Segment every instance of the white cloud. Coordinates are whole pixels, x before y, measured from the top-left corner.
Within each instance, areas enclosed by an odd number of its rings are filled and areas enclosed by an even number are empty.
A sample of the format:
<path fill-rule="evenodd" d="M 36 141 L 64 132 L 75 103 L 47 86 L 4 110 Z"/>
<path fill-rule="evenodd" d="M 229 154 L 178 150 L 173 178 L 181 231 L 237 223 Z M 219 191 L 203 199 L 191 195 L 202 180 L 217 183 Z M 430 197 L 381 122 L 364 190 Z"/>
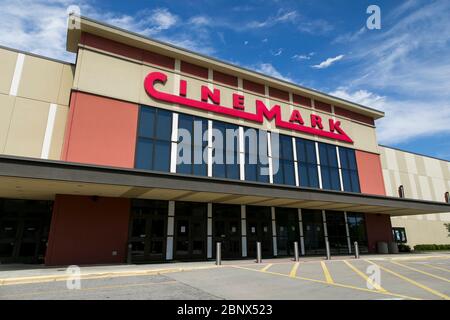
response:
<path fill-rule="evenodd" d="M 66 51 L 67 14 L 66 10 L 73 3 L 69 0 L 25 0 L 20 2 L 12 0 L 4 0 L 0 12 L 0 44 L 5 46 L 71 62 L 75 61 L 75 55 Z M 91 0 L 81 0 L 76 3 L 80 7 L 81 15 L 146 36 L 150 36 L 169 43 L 194 51 L 209 55 L 215 53 L 209 32 L 203 28 L 208 22 L 205 17 L 199 16 L 194 17 L 185 23 L 176 15 L 165 8 L 157 8 L 150 10 L 145 9 L 131 15 L 108 11 L 102 11 L 92 4 Z M 170 32 L 175 28 L 179 29 L 176 33 Z"/>
<path fill-rule="evenodd" d="M 294 22 L 295 22 L 298 17 L 298 15 L 297 11 L 293 10 L 294 11 L 289 11 L 279 10 L 275 16 L 268 17 L 266 20 L 262 21 L 252 21 L 247 24 L 247 28 L 259 28 L 270 27 L 275 25 L 279 23 Z"/>
<path fill-rule="evenodd" d="M 291 78 L 284 76 L 270 63 L 261 63 L 259 64 L 254 66 L 252 69 L 254 69 L 259 72 L 267 75 L 273 77 L 287 81 L 292 82 L 294 81 Z"/>
<path fill-rule="evenodd" d="M 346 43 L 353 42 L 357 40 L 363 35 L 365 34 L 367 30 L 365 26 L 364 26 L 357 30 L 356 32 L 343 34 L 337 37 L 333 40 L 333 43 Z"/>
<path fill-rule="evenodd" d="M 336 62 L 344 58 L 344 55 L 338 55 L 338 56 L 331 58 L 326 59 L 326 60 L 321 62 L 320 64 L 314 65 L 313 64 L 312 68 L 321 69 L 327 68 Z"/>
<path fill-rule="evenodd" d="M 196 16 L 189 19 L 189 23 L 191 23 L 195 25 L 201 26 L 210 25 L 211 23 L 210 19 L 208 17 L 202 16 Z"/>
<path fill-rule="evenodd" d="M 274 52 L 271 52 L 273 56 L 280 56 L 283 52 L 283 48 L 280 48 Z"/>
<path fill-rule="evenodd" d="M 313 52 L 308 53 L 310 54 L 296 54 L 291 57 L 291 59 L 299 61 L 304 60 L 310 60 L 313 55 L 314 57 L 315 53 Z"/>
<path fill-rule="evenodd" d="M 384 144 L 393 144 L 408 141 L 419 137 L 450 133 L 450 103 L 447 101 L 441 101 L 432 105 L 426 100 L 393 99 L 364 90 L 349 91 L 347 88 L 339 88 L 329 94 L 370 107 L 378 109 L 385 112 L 385 117 L 377 121 L 377 136 L 379 141 Z M 439 109 L 439 113 L 434 112 L 435 109 Z"/>

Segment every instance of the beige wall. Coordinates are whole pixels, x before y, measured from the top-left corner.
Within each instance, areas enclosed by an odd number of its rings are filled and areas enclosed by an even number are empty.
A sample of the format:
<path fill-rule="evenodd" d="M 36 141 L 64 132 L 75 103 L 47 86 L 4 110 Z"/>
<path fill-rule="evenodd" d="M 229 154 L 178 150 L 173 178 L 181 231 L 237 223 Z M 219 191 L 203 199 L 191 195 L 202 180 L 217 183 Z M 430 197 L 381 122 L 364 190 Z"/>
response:
<path fill-rule="evenodd" d="M 2 48 L 0 49 L 0 154 L 40 158 L 45 158 L 59 160 L 63 143 L 66 122 L 71 89 L 73 81 L 74 66 L 59 62 Z"/>
<path fill-rule="evenodd" d="M 388 196 L 398 196 L 398 187 L 403 184 L 406 199 L 407 198 L 444 202 L 444 193 L 450 191 L 450 162 L 436 159 L 411 153 L 380 146 L 382 167 L 386 190 Z M 405 227 L 408 239 L 408 244 L 412 245 L 421 244 L 450 244 L 450 238 L 444 223 L 450 223 L 450 213 L 443 213 L 439 214 L 435 214 L 399 217 L 391 217 L 393 227 Z"/>
<path fill-rule="evenodd" d="M 74 89 L 86 92 L 115 98 L 123 100 L 187 113 L 223 121 L 233 122 L 255 128 L 274 129 L 275 125 L 267 121 L 262 125 L 253 122 L 241 121 L 224 116 L 181 106 L 177 107 L 167 103 L 156 101 L 148 96 L 144 89 L 143 82 L 148 73 L 154 71 L 163 71 L 169 76 L 166 84 L 157 89 L 165 92 L 176 93 L 178 88 L 179 79 L 187 80 L 188 84 L 187 98 L 200 100 L 200 87 L 208 83 L 221 90 L 222 105 L 232 108 L 231 95 L 239 89 L 208 80 L 199 78 L 161 67 L 146 65 L 139 62 L 126 58 L 104 53 L 92 48 L 80 48 L 78 55 L 76 73 L 74 83 Z M 315 111 L 314 113 L 323 116 L 324 120 L 334 117 L 342 122 L 342 127 L 354 141 L 354 145 L 341 142 L 339 144 L 374 153 L 378 153 L 378 146 L 374 127 L 363 123 L 336 116 L 334 114 Z M 299 107 L 283 101 L 244 91 L 240 87 L 239 91 L 244 93 L 247 112 L 255 112 L 255 99 L 265 100 L 267 106 L 275 104 L 281 105 L 283 119 L 288 120 L 292 109 L 298 109 L 309 126 L 311 109 Z M 295 131 L 280 129 L 280 133 L 336 144 L 335 140 L 312 136 Z M 323 125 L 328 128 L 328 119 Z"/>

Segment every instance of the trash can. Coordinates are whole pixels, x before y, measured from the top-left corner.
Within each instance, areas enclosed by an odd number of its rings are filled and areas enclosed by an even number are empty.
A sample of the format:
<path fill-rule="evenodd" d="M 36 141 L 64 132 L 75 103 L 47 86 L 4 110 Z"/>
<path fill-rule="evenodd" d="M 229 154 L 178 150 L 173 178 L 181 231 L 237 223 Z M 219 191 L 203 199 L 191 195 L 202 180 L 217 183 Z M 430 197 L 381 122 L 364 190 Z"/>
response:
<path fill-rule="evenodd" d="M 395 242 L 389 242 L 389 253 L 392 254 L 398 254 L 399 252 L 398 244 Z"/>
<path fill-rule="evenodd" d="M 387 254 L 389 253 L 388 246 L 387 242 L 379 241 L 381 242 L 377 242 L 377 252 L 380 254 Z"/>

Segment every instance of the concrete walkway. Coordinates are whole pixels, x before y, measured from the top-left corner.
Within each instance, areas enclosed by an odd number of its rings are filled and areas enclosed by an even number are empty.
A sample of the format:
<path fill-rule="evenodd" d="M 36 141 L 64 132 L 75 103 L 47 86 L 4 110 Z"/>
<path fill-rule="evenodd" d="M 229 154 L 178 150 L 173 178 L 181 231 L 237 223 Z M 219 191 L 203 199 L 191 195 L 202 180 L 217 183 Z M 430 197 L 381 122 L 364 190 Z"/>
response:
<path fill-rule="evenodd" d="M 5 285 L 9 285 L 59 281 L 64 281 L 72 277 L 74 271 L 79 271 L 82 279 L 97 279 L 115 277 L 120 277 L 161 274 L 205 269 L 218 268 L 215 264 L 214 259 L 209 261 L 193 262 L 178 262 L 147 264 L 126 264 L 106 265 L 80 266 L 78 270 L 68 270 L 66 266 L 60 267 L 48 267 L 40 265 L 6 264 L 0 266 L 0 286 Z M 417 253 L 389 255 L 364 255 L 360 258 L 376 260 L 390 260 L 427 259 L 438 257 L 448 256 L 449 252 L 431 252 L 429 253 Z M 247 259 L 243 260 L 230 260 L 222 261 L 220 268 L 235 266 L 253 266 L 257 265 L 254 259 Z M 274 258 L 272 259 L 263 259 L 263 263 L 278 264 L 285 264 L 294 262 L 292 258 Z M 300 263 L 316 262 L 325 260 L 325 257 L 300 257 Z M 334 256 L 331 260 L 343 260 L 354 259 L 354 256 Z"/>

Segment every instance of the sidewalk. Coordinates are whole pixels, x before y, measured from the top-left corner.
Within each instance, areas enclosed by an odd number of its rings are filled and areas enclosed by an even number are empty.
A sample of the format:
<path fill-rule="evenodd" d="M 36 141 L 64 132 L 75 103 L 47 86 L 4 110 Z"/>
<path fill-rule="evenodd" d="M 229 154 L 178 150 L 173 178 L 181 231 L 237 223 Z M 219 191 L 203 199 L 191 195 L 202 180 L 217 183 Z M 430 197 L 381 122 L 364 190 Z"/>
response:
<path fill-rule="evenodd" d="M 209 261 L 191 262 L 178 262 L 147 264 L 130 264 L 108 265 L 80 266 L 81 279 L 86 279 L 146 275 L 216 268 L 214 259 Z M 47 267 L 40 265 L 6 264 L 0 266 L 0 285 L 24 284 L 40 282 L 63 281 L 69 279 L 72 275 L 65 266 L 59 267 Z M 377 260 L 378 259 L 414 259 L 448 257 L 449 252 L 434 252 L 430 253 L 416 253 L 381 255 L 364 255 L 360 258 Z M 256 265 L 255 259 L 246 259 L 244 260 L 228 260 L 222 261 L 222 267 L 233 266 Z M 294 263 L 293 258 L 288 257 L 286 258 L 281 258 L 263 259 L 263 263 L 278 264 Z M 325 260 L 325 257 L 319 256 L 314 257 L 300 257 L 300 263 L 316 262 Z M 354 256 L 333 256 L 331 260 L 349 260 L 354 259 Z"/>

